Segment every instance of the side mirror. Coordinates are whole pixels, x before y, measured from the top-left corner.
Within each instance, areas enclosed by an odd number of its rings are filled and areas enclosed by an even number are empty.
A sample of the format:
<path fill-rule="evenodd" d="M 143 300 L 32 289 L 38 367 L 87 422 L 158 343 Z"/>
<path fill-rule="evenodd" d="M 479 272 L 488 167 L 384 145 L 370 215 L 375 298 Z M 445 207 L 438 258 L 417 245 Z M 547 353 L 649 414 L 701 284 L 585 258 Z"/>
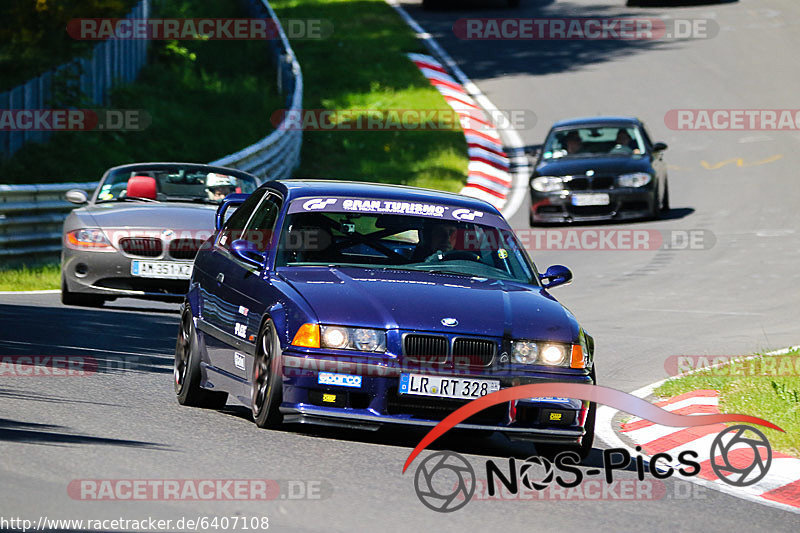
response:
<path fill-rule="evenodd" d="M 221 230 L 225 220 L 225 213 L 229 207 L 241 205 L 249 196 L 249 194 L 243 193 L 235 193 L 229 195 L 224 198 L 217 209 L 215 221 L 215 225 L 216 231 Z"/>
<path fill-rule="evenodd" d="M 65 199 L 70 202 L 76 204 L 84 204 L 88 202 L 88 196 L 84 190 L 78 189 L 72 189 L 67 191 L 65 195 Z"/>
<path fill-rule="evenodd" d="M 665 151 L 668 147 L 667 143 L 661 142 L 656 142 L 653 146 L 653 151 L 656 152 Z"/>
<path fill-rule="evenodd" d="M 543 287 L 549 289 L 561 285 L 567 284 L 571 282 L 573 278 L 573 274 L 567 267 L 560 265 L 554 265 L 549 267 L 545 273 L 539 275 L 539 279 L 544 282 Z"/>
<path fill-rule="evenodd" d="M 232 242 L 231 247 L 231 253 L 240 260 L 262 271 L 266 266 L 265 256 L 257 250 L 255 245 L 249 241 L 242 239 L 237 239 Z"/>

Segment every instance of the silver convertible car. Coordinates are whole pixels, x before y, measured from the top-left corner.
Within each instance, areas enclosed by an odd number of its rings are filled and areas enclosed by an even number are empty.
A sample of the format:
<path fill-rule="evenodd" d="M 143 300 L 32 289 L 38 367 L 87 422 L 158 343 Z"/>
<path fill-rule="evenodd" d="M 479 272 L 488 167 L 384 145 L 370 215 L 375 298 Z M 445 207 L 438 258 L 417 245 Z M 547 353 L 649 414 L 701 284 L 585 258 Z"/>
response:
<path fill-rule="evenodd" d="M 106 171 L 90 199 L 81 189 L 67 192 L 67 201 L 83 205 L 69 214 L 64 223 L 61 268 L 62 302 L 67 305 L 98 306 L 119 296 L 168 300 L 181 299 L 187 290 L 194 258 L 200 246 L 214 231 L 216 210 L 223 197 L 233 193 L 250 193 L 258 186 L 257 178 L 245 172 L 222 167 L 187 163 L 140 163 L 115 167 Z"/>

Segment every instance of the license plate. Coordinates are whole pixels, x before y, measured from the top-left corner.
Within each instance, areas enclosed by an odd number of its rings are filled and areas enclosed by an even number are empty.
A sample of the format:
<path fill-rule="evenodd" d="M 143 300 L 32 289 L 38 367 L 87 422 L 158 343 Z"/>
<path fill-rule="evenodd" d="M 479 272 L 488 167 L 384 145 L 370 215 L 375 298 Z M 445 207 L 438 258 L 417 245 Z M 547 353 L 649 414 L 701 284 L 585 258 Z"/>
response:
<path fill-rule="evenodd" d="M 134 260 L 131 264 L 131 275 L 139 277 L 159 278 L 168 279 L 190 279 L 192 272 L 193 264 L 184 262 L 169 262 L 165 261 L 159 262 L 154 262 L 138 261 Z"/>
<path fill-rule="evenodd" d="M 445 376 L 437 376 L 403 373 L 400 379 L 399 393 L 403 394 L 464 399 L 471 399 L 478 398 L 490 393 L 500 390 L 500 380 L 477 379 Z"/>
<path fill-rule="evenodd" d="M 572 205 L 577 206 L 584 206 L 607 205 L 610 203 L 610 198 L 608 194 L 604 193 L 600 193 L 598 194 L 572 194 L 571 199 Z"/>

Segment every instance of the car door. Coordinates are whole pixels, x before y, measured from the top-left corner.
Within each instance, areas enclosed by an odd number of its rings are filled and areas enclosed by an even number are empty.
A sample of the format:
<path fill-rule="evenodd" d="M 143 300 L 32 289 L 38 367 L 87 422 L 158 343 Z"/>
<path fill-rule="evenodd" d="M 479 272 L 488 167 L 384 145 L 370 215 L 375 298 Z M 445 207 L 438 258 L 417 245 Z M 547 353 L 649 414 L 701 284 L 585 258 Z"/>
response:
<path fill-rule="evenodd" d="M 259 189 L 252 194 L 228 219 L 216 237 L 212 250 L 196 263 L 196 268 L 200 271 L 197 279 L 200 286 L 201 316 L 198 326 L 204 333 L 209 369 L 216 372 L 217 376 L 207 376 L 212 385 L 216 385 L 214 379 L 221 380 L 220 376 L 230 378 L 236 383 L 234 370 L 237 366 L 231 356 L 232 351 L 241 347 L 241 337 L 237 336 L 235 326 L 239 310 L 223 297 L 223 289 L 235 265 L 229 250 L 232 242 L 240 238 L 254 212 L 267 194 L 267 190 Z M 230 388 L 225 384 L 224 389 Z"/>
<path fill-rule="evenodd" d="M 230 252 L 229 242 L 220 247 L 220 254 L 226 257 L 227 265 L 224 283 L 219 286 L 217 292 L 221 306 L 231 311 L 225 314 L 227 322 L 221 326 L 225 332 L 231 334 L 236 340 L 226 348 L 227 353 L 219 352 L 221 359 L 217 365 L 233 374 L 244 383 L 248 380 L 252 369 L 256 343 L 262 318 L 274 299 L 271 292 L 271 287 L 264 270 L 243 261 Z M 240 238 L 251 242 L 256 250 L 263 254 L 267 253 L 275 239 L 274 232 L 281 209 L 282 199 L 277 192 L 269 192 L 261 202 L 249 220 Z M 244 396 L 249 396 L 249 390 L 245 386 Z"/>

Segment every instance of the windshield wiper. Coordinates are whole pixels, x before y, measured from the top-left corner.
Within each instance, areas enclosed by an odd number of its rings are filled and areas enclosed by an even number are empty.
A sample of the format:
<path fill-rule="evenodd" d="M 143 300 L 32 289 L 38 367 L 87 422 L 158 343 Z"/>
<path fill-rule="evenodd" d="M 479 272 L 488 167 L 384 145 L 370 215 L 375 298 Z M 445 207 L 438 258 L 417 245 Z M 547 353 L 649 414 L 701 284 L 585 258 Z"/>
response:
<path fill-rule="evenodd" d="M 208 198 L 198 197 L 167 197 L 165 201 L 186 202 L 197 203 L 218 204 L 221 202 L 217 200 L 212 200 Z"/>
<path fill-rule="evenodd" d="M 96 203 L 118 202 L 127 201 L 135 201 L 152 202 L 159 203 L 159 201 L 155 199 L 135 196 L 126 196 L 122 197 L 118 197 L 113 199 L 106 200 L 102 200 Z"/>

